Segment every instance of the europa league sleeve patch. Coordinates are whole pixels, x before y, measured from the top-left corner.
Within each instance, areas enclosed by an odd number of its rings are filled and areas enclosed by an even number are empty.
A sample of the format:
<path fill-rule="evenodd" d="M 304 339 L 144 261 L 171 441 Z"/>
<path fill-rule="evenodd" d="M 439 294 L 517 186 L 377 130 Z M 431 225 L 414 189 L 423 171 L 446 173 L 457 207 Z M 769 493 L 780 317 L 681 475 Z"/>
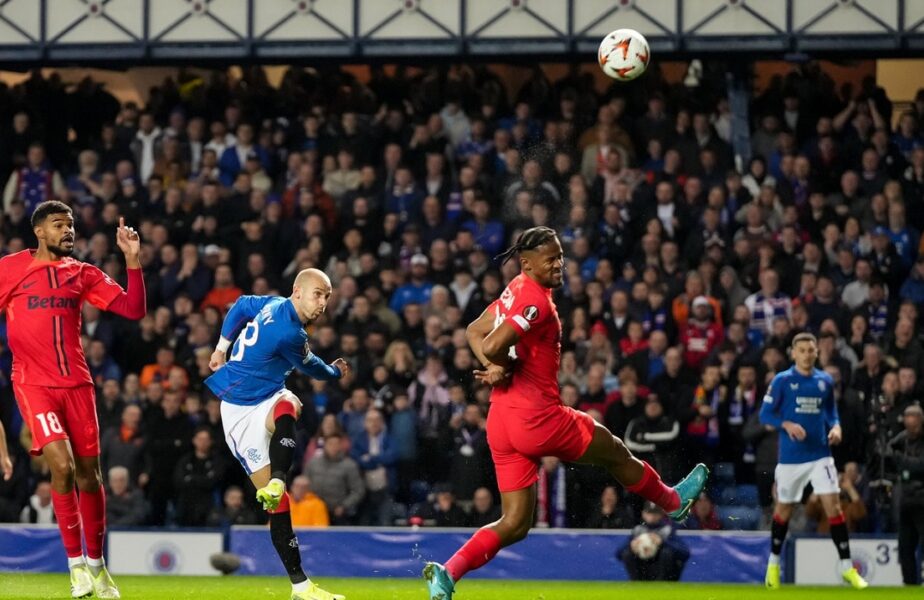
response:
<path fill-rule="evenodd" d="M 539 309 L 534 305 L 529 305 L 524 308 L 522 314 L 525 319 L 530 322 L 534 321 L 538 318 L 539 314 Z"/>

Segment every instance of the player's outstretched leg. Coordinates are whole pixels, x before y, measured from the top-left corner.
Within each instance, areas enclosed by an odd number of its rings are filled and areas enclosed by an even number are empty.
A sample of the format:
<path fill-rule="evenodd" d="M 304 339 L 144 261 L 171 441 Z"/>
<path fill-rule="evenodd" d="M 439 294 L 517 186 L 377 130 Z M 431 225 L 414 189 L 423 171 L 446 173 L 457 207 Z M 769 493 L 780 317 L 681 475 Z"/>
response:
<path fill-rule="evenodd" d="M 79 493 L 79 509 L 84 529 L 87 554 L 87 564 L 93 579 L 93 588 L 97 598 L 114 599 L 121 598 L 120 593 L 105 565 L 103 558 L 103 542 L 105 538 L 106 514 L 105 491 L 102 484 L 98 457 L 76 457 L 77 486 Z"/>
<path fill-rule="evenodd" d="M 502 517 L 496 522 L 480 529 L 443 565 L 430 561 L 425 565 L 423 576 L 427 583 L 430 600 L 451 600 L 456 584 L 464 575 L 485 565 L 496 556 L 500 549 L 518 542 L 525 538 L 533 522 L 533 515 L 536 502 L 536 485 L 530 487 L 501 494 L 502 508 Z"/>
<path fill-rule="evenodd" d="M 604 425 L 596 424 L 591 442 L 584 454 L 577 462 L 602 466 L 629 491 L 657 504 L 675 521 L 684 520 L 704 487 L 709 474 L 708 468 L 702 464 L 697 464 L 687 476 L 672 488 L 664 484 L 656 470 L 646 462 L 635 458 L 621 440 L 614 436 Z"/>
<path fill-rule="evenodd" d="M 93 592 L 93 579 L 87 566 L 83 551 L 81 518 L 78 506 L 78 499 L 75 486 L 76 467 L 67 440 L 56 440 L 45 445 L 42 451 L 51 472 L 52 502 L 63 544 L 67 555 L 70 574 L 71 597 L 76 598 L 89 597 Z"/>

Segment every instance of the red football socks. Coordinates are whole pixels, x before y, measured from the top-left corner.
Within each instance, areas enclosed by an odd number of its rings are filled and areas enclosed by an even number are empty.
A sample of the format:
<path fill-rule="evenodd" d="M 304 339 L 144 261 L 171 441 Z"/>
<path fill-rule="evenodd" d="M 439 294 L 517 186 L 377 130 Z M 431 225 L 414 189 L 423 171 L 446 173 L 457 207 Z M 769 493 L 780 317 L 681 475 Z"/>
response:
<path fill-rule="evenodd" d="M 501 548 L 501 538 L 492 528 L 481 528 L 445 564 L 446 570 L 454 582 L 459 580 L 468 572 L 480 568 L 494 558 Z"/>
<path fill-rule="evenodd" d="M 268 511 L 269 514 L 281 514 L 290 512 L 290 504 L 289 497 L 288 493 L 284 493 L 281 498 L 279 504 L 276 509 Z"/>
<path fill-rule="evenodd" d="M 101 484 L 96 492 L 80 491 L 79 496 L 79 509 L 85 531 L 87 557 L 91 559 L 101 559 L 105 530 L 106 514 L 105 491 Z"/>
<path fill-rule="evenodd" d="M 663 483 L 658 473 L 646 462 L 642 461 L 644 467 L 644 471 L 641 478 L 637 483 L 625 486 L 628 491 L 637 494 L 645 499 L 653 502 L 666 511 L 671 512 L 680 508 L 680 500 L 679 496 L 675 490 Z"/>
<path fill-rule="evenodd" d="M 83 556 L 82 537 L 81 518 L 78 508 L 78 500 L 76 491 L 72 490 L 66 494 L 60 494 L 52 490 L 52 502 L 65 550 L 69 559 Z"/>

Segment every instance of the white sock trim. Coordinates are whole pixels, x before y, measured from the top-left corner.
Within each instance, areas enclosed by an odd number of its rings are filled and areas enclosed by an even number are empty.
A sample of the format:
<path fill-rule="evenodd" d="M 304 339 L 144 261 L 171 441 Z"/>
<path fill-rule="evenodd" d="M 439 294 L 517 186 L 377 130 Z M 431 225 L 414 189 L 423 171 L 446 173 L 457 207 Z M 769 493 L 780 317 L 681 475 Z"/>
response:
<path fill-rule="evenodd" d="M 852 559 L 841 559 L 839 560 L 841 572 L 845 572 L 853 568 L 853 563 Z"/>
<path fill-rule="evenodd" d="M 67 561 L 68 563 L 68 568 L 71 569 L 78 566 L 86 566 L 86 558 L 82 555 L 77 557 L 68 557 Z"/>
<path fill-rule="evenodd" d="M 780 563 L 780 555 L 778 555 L 771 553 L 769 556 L 768 564 L 771 565 L 779 565 Z"/>
<path fill-rule="evenodd" d="M 310 578 L 302 582 L 296 584 L 292 584 L 293 592 L 296 593 L 307 591 L 311 583 Z"/>
<path fill-rule="evenodd" d="M 88 556 L 86 560 L 88 566 L 98 568 L 102 568 L 104 565 L 104 561 L 102 557 L 94 559 Z"/>

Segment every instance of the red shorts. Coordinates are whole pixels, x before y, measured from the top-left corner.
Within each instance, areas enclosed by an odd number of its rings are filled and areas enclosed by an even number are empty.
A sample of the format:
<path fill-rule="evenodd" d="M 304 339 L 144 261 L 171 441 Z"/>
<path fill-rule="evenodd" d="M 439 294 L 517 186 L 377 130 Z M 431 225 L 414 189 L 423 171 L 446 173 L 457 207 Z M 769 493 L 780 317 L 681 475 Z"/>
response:
<path fill-rule="evenodd" d="M 77 456 L 99 456 L 99 435 L 94 386 L 90 385 L 66 388 L 54 388 L 14 383 L 13 391 L 22 416 L 32 435 L 32 447 L 30 451 L 33 455 L 40 455 L 45 445 L 58 440 L 70 440 L 73 453 Z"/>
<path fill-rule="evenodd" d="M 596 423 L 589 415 L 562 405 L 553 406 L 539 410 L 508 407 L 497 403 L 492 403 L 487 420 L 487 436 L 497 475 L 498 487 L 501 492 L 515 491 L 533 485 L 538 479 L 539 462 L 543 456 L 553 456 L 565 461 L 574 461 L 584 455 L 592 440 Z"/>

